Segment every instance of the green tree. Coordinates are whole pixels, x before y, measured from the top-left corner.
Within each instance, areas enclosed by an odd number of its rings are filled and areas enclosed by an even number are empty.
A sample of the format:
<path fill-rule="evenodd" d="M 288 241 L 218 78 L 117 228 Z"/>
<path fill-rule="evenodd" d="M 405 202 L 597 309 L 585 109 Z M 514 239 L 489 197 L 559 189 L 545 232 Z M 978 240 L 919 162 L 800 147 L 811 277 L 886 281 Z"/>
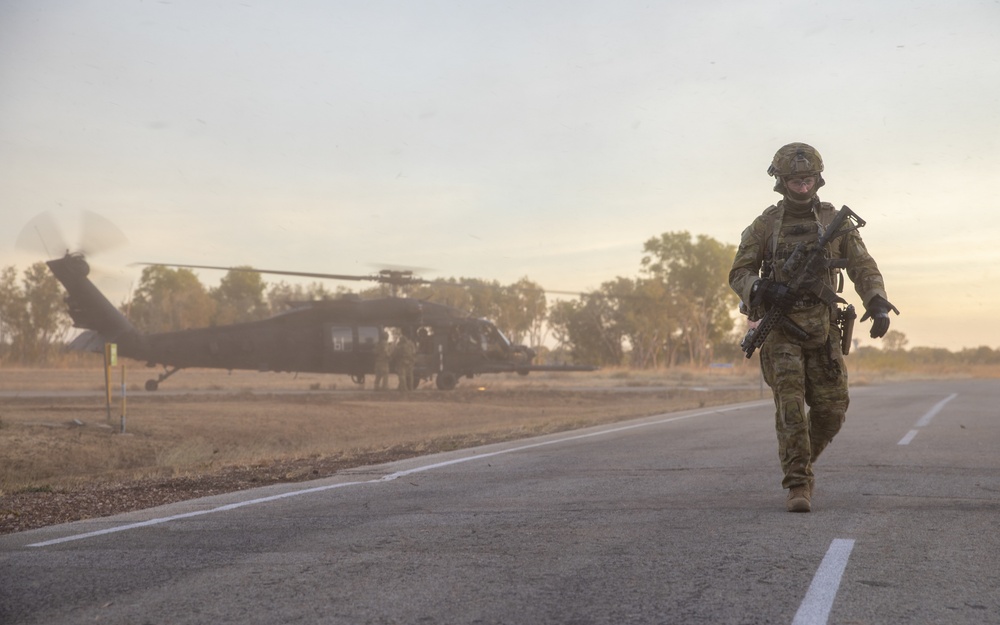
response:
<path fill-rule="evenodd" d="M 221 280 L 219 286 L 210 290 L 210 294 L 216 305 L 213 323 L 217 325 L 222 325 L 264 319 L 268 314 L 268 307 L 265 301 L 264 293 L 267 286 L 260 273 L 249 271 L 230 270 Z"/>
<path fill-rule="evenodd" d="M 475 317 L 490 319 L 495 322 L 503 313 L 503 301 L 504 295 L 503 288 L 498 281 L 489 281 L 471 278 L 460 278 L 459 282 L 464 285 L 468 294 L 470 305 L 468 309 L 469 314 Z M 497 326 L 506 334 L 510 329 L 506 326 L 507 322 L 502 320 Z"/>
<path fill-rule="evenodd" d="M 916 347 L 909 350 L 908 358 L 915 363 L 935 365 L 954 365 L 957 361 L 956 354 L 944 348 Z"/>
<path fill-rule="evenodd" d="M 668 291 L 671 304 L 675 311 L 681 338 L 684 342 L 691 362 L 702 367 L 710 362 L 716 344 L 729 338 L 734 326 L 732 313 L 739 301 L 728 285 L 728 275 L 736 249 L 734 245 L 722 243 L 705 235 L 700 235 L 694 240 L 688 232 L 667 232 L 644 243 L 645 256 L 641 259 L 642 271 L 650 277 L 661 280 Z"/>
<path fill-rule="evenodd" d="M 36 262 L 25 271 L 23 285 L 29 313 L 30 334 L 32 341 L 30 356 L 43 363 L 55 353 L 65 336 L 70 324 L 64 303 L 65 293 L 62 286 L 44 262 Z"/>
<path fill-rule="evenodd" d="M 604 293 L 617 300 L 617 323 L 631 346 L 630 366 L 641 368 L 656 368 L 662 365 L 671 366 L 676 365 L 678 343 L 677 338 L 678 324 L 668 290 L 662 281 L 657 279 L 641 279 L 631 280 L 619 277 L 611 288 L 605 285 Z"/>
<path fill-rule="evenodd" d="M 63 289 L 44 262 L 37 262 L 25 270 L 21 284 L 17 284 L 17 272 L 15 267 L 6 267 L 0 275 L 0 342 L 5 350 L 7 359 L 23 363 L 45 363 L 56 354 L 70 326 L 70 321 L 65 311 Z"/>
<path fill-rule="evenodd" d="M 211 323 L 216 305 L 213 299 L 193 272 L 185 268 L 174 269 L 162 266 L 148 266 L 143 271 L 130 308 L 131 320 L 138 329 L 147 332 L 160 332 L 207 326 Z"/>
<path fill-rule="evenodd" d="M 266 298 L 269 315 L 277 314 L 286 310 L 291 306 L 299 303 L 333 299 L 338 296 L 350 292 L 345 287 L 339 286 L 332 292 L 323 282 L 315 281 L 307 285 L 297 284 L 291 285 L 283 281 L 271 285 L 267 292 Z"/>
<path fill-rule="evenodd" d="M 6 360 L 10 358 L 12 353 L 12 343 L 17 334 L 20 322 L 23 315 L 22 309 L 25 305 L 23 294 L 17 280 L 17 270 L 15 266 L 6 266 L 0 273 L 0 359 Z"/>
<path fill-rule="evenodd" d="M 514 343 L 523 343 L 527 340 L 528 345 L 540 345 L 547 314 L 547 301 L 545 293 L 541 286 L 524 277 L 517 282 L 502 288 L 499 293 L 498 314 L 494 322 Z"/>
<path fill-rule="evenodd" d="M 900 351 L 904 350 L 908 342 L 905 334 L 897 330 L 889 330 L 883 338 L 883 348 L 890 351 Z"/>
<path fill-rule="evenodd" d="M 400 295 L 417 299 L 425 300 L 456 308 L 463 311 L 471 311 L 474 305 L 472 296 L 469 288 L 453 278 L 436 280 L 429 284 L 419 285 L 411 285 L 403 288 Z M 391 295 L 391 290 L 385 284 L 375 289 L 379 297 L 387 297 Z M 483 288 L 480 284 L 475 288 Z"/>
<path fill-rule="evenodd" d="M 987 346 L 980 346 L 976 348 L 964 348 L 957 354 L 958 360 L 964 364 L 984 365 L 1000 363 L 1000 352 L 994 350 Z"/>
<path fill-rule="evenodd" d="M 616 309 L 612 300 L 601 293 L 584 294 L 577 300 L 555 301 L 549 312 L 549 324 L 560 347 L 570 354 L 574 362 L 607 366 L 617 366 L 622 364 L 624 356 L 623 335 L 620 325 L 615 323 Z"/>

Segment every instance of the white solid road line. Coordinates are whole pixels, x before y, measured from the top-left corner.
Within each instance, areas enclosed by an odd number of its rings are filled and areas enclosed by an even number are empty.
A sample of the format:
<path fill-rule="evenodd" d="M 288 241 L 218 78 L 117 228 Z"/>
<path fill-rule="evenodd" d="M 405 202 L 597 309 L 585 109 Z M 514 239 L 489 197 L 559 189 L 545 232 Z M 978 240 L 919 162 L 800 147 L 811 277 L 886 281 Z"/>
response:
<path fill-rule="evenodd" d="M 928 411 L 915 425 L 916 428 L 926 427 L 931 421 L 943 408 L 948 402 L 957 397 L 957 393 L 953 393 L 939 402 Z"/>
<path fill-rule="evenodd" d="M 953 393 L 936 404 L 925 414 L 918 420 L 914 427 L 921 428 L 929 425 L 931 421 L 943 408 L 948 402 L 957 397 L 957 393 Z M 919 429 L 912 429 L 898 443 L 898 445 L 908 445 L 918 433 Z"/>
<path fill-rule="evenodd" d="M 658 415 L 666 418 L 566 436 L 498 451 L 478 454 L 420 466 L 395 472 L 376 479 L 334 484 L 291 491 L 281 494 L 241 501 L 217 507 L 143 521 L 59 538 L 27 545 L 29 547 L 42 547 L 114 533 L 218 512 L 222 512 L 244 507 L 302 495 L 354 486 L 392 481 L 401 477 L 458 464 L 560 443 L 590 438 L 704 416 L 714 415 L 753 407 L 763 402 L 754 402 L 746 404 L 717 408 L 680 416 Z"/>
<path fill-rule="evenodd" d="M 831 544 L 816 573 L 803 601 L 798 610 L 791 625 L 825 625 L 828 620 L 847 562 L 854 545 L 854 539 L 834 539 Z"/>
<path fill-rule="evenodd" d="M 910 430 L 898 443 L 898 445 L 908 445 L 918 433 L 918 430 Z"/>

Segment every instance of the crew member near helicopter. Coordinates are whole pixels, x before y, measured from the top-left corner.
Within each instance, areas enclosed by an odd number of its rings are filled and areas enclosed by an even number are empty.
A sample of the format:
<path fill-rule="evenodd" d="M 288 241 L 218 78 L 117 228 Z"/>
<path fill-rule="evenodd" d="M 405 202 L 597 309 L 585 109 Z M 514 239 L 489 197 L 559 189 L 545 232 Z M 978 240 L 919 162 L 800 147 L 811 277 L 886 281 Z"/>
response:
<path fill-rule="evenodd" d="M 388 389 L 388 381 L 390 370 L 390 360 L 392 349 L 388 341 L 388 335 L 384 330 L 380 330 L 379 340 L 375 347 L 374 359 L 375 378 L 374 391 L 382 391 Z"/>
<path fill-rule="evenodd" d="M 401 391 L 409 391 L 414 389 L 413 369 L 415 364 L 416 346 L 414 342 L 403 331 L 398 341 L 393 354 L 396 363 L 399 382 L 398 389 Z"/>

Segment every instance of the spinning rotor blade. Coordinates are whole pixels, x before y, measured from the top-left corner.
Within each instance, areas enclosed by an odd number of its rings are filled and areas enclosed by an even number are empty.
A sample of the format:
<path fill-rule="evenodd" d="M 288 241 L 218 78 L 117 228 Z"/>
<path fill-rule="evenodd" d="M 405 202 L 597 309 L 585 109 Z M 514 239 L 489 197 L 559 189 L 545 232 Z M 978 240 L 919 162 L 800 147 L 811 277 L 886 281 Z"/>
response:
<path fill-rule="evenodd" d="M 41 213 L 28 222 L 19 235 L 15 244 L 17 249 L 39 256 L 43 255 L 48 258 L 56 258 L 66 253 L 77 252 L 89 256 L 119 247 L 127 243 L 127 239 L 120 229 L 106 218 L 92 211 L 84 210 L 80 216 L 79 240 L 74 249 L 68 244 L 51 212 L 47 211 Z"/>
<path fill-rule="evenodd" d="M 127 239 L 122 231 L 108 219 L 92 211 L 84 210 L 81 216 L 81 237 L 79 250 L 87 256 L 101 252 L 109 251 L 123 246 L 127 243 Z"/>
<path fill-rule="evenodd" d="M 541 289 L 544 293 L 562 295 L 576 296 L 581 298 L 593 294 L 593 293 L 574 291 L 567 291 L 547 289 Z"/>
<path fill-rule="evenodd" d="M 90 278 L 102 291 L 124 293 L 131 292 L 131 283 L 121 270 L 111 270 L 94 263 L 90 257 L 101 252 L 105 252 L 127 244 L 127 239 L 120 229 L 109 220 L 94 212 L 85 210 L 80 212 L 77 245 L 72 247 L 64 237 L 56 219 L 50 211 L 44 211 L 29 221 L 21 231 L 15 243 L 16 249 L 36 257 L 41 257 L 51 260 L 70 254 L 77 253 L 87 258 L 87 264 Z"/>
<path fill-rule="evenodd" d="M 183 268 L 219 270 L 302 277 L 339 280 L 366 281 L 397 285 L 416 284 L 430 284 L 431 281 L 413 277 L 411 272 L 405 271 L 383 270 L 379 274 L 365 275 L 351 275 L 293 271 L 261 269 L 246 267 L 232 267 L 163 263 L 136 262 L 131 265 L 150 266 L 165 266 Z"/>
<path fill-rule="evenodd" d="M 56 258 L 69 251 L 69 247 L 66 243 L 64 238 L 52 215 L 49 211 L 45 211 L 30 220 L 21 231 L 16 239 L 15 248 L 21 251 L 37 256 L 43 256 L 50 259 Z"/>
<path fill-rule="evenodd" d="M 376 274 L 364 275 L 354 275 L 263 269 L 247 267 L 231 267 L 187 264 L 167 263 L 135 262 L 131 266 L 160 266 L 193 269 L 203 269 L 301 277 L 324 279 L 374 282 L 393 286 L 426 285 L 451 286 L 470 289 L 483 288 L 496 288 L 491 284 L 465 281 L 451 281 L 444 279 L 430 280 L 414 277 L 411 269 L 383 269 Z M 561 291 L 541 288 L 544 293 L 582 297 L 593 294 L 574 291 Z"/>

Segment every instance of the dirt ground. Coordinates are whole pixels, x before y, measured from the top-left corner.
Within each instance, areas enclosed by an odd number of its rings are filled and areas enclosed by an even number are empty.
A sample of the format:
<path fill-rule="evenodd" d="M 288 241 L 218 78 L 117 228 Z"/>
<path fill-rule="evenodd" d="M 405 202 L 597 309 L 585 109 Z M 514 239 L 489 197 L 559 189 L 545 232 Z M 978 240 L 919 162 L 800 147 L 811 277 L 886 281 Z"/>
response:
<path fill-rule="evenodd" d="M 149 373 L 141 368 L 111 371 L 112 402 L 105 400 L 105 373 L 100 366 L 65 369 L 0 369 L 0 534 L 97 517 L 258 486 L 323 478 L 348 468 L 658 414 L 770 397 L 754 361 L 731 367 L 650 371 L 606 370 L 590 373 L 533 373 L 527 377 L 498 375 L 462 380 L 455 391 L 441 392 L 426 383 L 412 393 L 377 392 L 358 386 L 344 376 L 186 370 L 167 380 L 155 394 L 142 390 Z M 888 372 L 852 370 L 852 386 L 893 381 L 899 377 L 965 377 L 970 372 Z M 995 377 L 996 372 L 971 372 L 976 376 Z"/>
<path fill-rule="evenodd" d="M 167 381 L 155 394 L 141 390 L 145 375 L 126 383 L 125 433 L 121 432 L 121 372 L 113 372 L 111 420 L 104 391 L 104 373 L 99 370 L 0 370 L 0 533 L 9 533 L 59 523 L 114 514 L 179 501 L 275 483 L 318 479 L 347 468 L 686 409 L 761 398 L 758 375 L 754 370 L 653 373 L 618 371 L 598 373 L 489 376 L 463 381 L 455 391 L 443 392 L 428 384 L 410 393 L 364 390 L 342 376 L 299 376 L 245 372 L 185 371 Z"/>
<path fill-rule="evenodd" d="M 64 522 L 97 517 L 274 483 L 317 479 L 353 467 L 663 413 L 771 397 L 753 360 L 736 366 L 648 371 L 613 369 L 587 373 L 533 373 L 529 376 L 495 375 L 461 380 L 457 390 L 442 393 L 426 382 L 412 393 L 376 392 L 355 384 L 346 376 L 186 370 L 168 379 L 155 394 L 142 390 L 150 371 L 138 366 L 110 371 L 111 403 L 107 402 L 105 373 L 99 362 L 69 368 L 37 369 L 0 368 L 0 533 L 10 533 Z M 871 369 L 852 362 L 852 386 L 907 380 L 999 376 L 994 367 L 950 370 L 907 368 Z"/>

